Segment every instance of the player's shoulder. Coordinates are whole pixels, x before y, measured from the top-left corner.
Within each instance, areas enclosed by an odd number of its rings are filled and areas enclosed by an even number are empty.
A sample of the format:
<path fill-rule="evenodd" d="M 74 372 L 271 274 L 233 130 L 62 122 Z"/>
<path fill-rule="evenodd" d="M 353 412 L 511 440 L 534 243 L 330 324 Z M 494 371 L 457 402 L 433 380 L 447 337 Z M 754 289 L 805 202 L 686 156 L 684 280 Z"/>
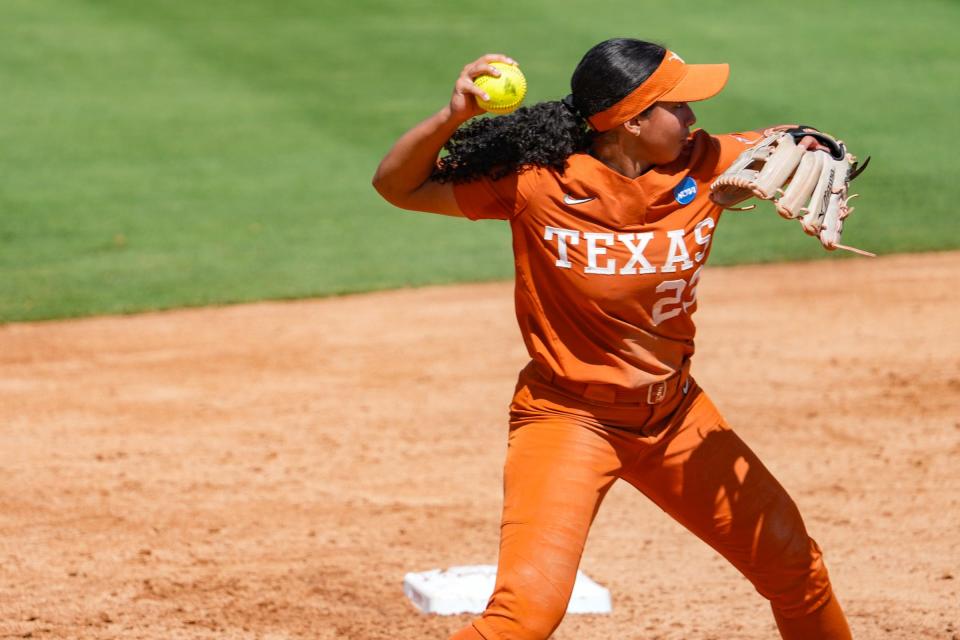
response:
<path fill-rule="evenodd" d="M 585 191 L 598 192 L 616 192 L 633 183 L 631 179 L 623 175 L 589 153 L 585 152 L 579 152 L 568 156 L 562 171 L 554 169 L 549 169 L 549 178 L 544 180 L 545 186 L 544 191 L 560 191 L 564 193 Z"/>
<path fill-rule="evenodd" d="M 687 163 L 692 173 L 709 177 L 719 175 L 733 162 L 740 153 L 762 141 L 766 135 L 761 131 L 748 131 L 714 134 L 702 129 L 698 129 L 691 134 Z"/>
<path fill-rule="evenodd" d="M 703 174 L 710 175 L 712 166 L 716 164 L 722 145 L 720 138 L 703 129 L 697 129 L 691 133 L 683 152 L 675 163 L 688 171 L 693 175 Z"/>

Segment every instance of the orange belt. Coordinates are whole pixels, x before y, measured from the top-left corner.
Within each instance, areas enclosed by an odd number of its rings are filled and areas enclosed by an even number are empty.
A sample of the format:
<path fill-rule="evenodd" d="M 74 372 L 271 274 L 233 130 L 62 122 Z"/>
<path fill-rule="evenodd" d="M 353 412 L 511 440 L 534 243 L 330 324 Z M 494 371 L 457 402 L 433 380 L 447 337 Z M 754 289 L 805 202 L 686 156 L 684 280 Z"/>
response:
<path fill-rule="evenodd" d="M 531 362 L 537 372 L 546 382 L 586 399 L 611 404 L 636 403 L 653 405 L 658 404 L 680 390 L 685 394 L 689 388 L 689 378 L 690 360 L 686 359 L 679 370 L 670 377 L 643 387 L 632 389 L 624 388 L 616 385 L 578 382 L 559 377 L 552 371 L 535 362 Z"/>

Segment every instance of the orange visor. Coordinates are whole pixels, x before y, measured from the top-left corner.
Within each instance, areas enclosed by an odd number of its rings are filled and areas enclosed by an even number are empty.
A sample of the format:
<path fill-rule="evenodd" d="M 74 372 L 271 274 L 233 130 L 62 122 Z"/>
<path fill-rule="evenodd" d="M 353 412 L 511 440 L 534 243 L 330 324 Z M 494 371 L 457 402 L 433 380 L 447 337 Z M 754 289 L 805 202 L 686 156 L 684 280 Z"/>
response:
<path fill-rule="evenodd" d="M 597 131 L 607 131 L 625 122 L 658 102 L 689 102 L 703 100 L 714 96 L 723 88 L 729 76 L 729 64 L 706 64 L 688 65 L 676 54 L 668 49 L 661 64 L 648 79 L 621 100 L 605 110 L 588 117 L 589 124 Z"/>

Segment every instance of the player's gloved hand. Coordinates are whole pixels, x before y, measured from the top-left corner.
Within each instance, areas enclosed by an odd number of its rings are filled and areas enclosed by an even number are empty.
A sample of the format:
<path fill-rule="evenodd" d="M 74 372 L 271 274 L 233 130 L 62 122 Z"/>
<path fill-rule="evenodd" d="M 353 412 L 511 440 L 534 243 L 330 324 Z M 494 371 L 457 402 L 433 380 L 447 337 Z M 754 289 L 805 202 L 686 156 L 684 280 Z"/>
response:
<path fill-rule="evenodd" d="M 799 126 L 775 130 L 760 142 L 742 153 L 727 170 L 711 184 L 710 200 L 725 208 L 731 208 L 752 196 L 773 201 L 777 211 L 783 218 L 798 219 L 805 233 L 818 237 L 824 247 L 830 250 L 841 248 L 868 255 L 874 254 L 840 244 L 844 221 L 853 210 L 848 203 L 856 194 L 848 195 L 849 182 L 865 169 L 870 158 L 859 167 L 856 157 L 848 152 L 843 142 L 810 127 Z"/>

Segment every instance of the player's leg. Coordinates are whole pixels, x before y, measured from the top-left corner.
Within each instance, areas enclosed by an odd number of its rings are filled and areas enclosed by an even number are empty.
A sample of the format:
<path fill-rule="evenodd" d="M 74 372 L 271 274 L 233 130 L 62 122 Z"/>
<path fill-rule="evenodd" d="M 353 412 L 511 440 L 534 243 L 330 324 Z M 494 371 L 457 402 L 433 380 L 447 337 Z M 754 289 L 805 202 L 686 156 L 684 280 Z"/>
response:
<path fill-rule="evenodd" d="M 782 637 L 787 640 L 812 639 L 850 639 L 851 635 L 845 616 L 841 607 L 835 596 L 831 595 L 830 599 L 823 606 L 808 614 L 795 618 L 788 618 L 774 610 L 774 616 Z"/>
<path fill-rule="evenodd" d="M 494 592 L 484 613 L 468 627 L 453 636 L 456 640 L 542 640 L 549 637 L 563 618 L 572 590 L 588 531 L 603 497 L 615 480 L 620 461 L 604 430 L 587 419 L 541 411 L 543 407 L 519 393 L 514 403 L 504 474 L 504 504 L 497 578 Z"/>
<path fill-rule="evenodd" d="M 651 498 L 668 513 L 723 555 L 751 581 L 759 592 L 769 600 L 783 637 L 791 640 L 848 639 L 850 633 L 841 609 L 832 593 L 830 581 L 817 544 L 808 534 L 794 501 L 742 440 L 727 426 L 708 397 L 695 387 L 688 411 L 664 433 L 661 441 L 624 472 L 623 477 Z"/>

